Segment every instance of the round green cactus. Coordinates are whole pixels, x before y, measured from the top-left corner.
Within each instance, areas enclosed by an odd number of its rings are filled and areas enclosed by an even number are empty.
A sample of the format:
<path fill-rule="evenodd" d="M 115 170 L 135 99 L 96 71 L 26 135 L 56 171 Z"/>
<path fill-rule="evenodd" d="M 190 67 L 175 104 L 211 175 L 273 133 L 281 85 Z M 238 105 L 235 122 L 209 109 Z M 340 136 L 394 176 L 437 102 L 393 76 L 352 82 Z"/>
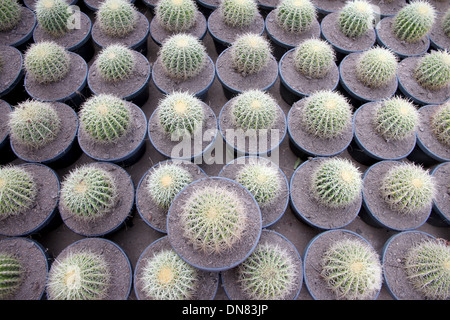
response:
<path fill-rule="evenodd" d="M 113 176 L 107 170 L 93 166 L 88 165 L 84 165 L 70 172 L 62 183 L 61 190 L 61 205 L 77 219 L 88 221 L 94 220 L 101 217 L 110 212 L 117 202 L 118 194 L 118 190 Z"/>
<path fill-rule="evenodd" d="M 423 87 L 432 90 L 437 90 L 445 87 L 450 84 L 450 53 L 444 50 L 439 51 L 432 51 L 422 56 L 416 67 L 414 75 L 418 83 Z"/>
<path fill-rule="evenodd" d="M 231 27 L 242 28 L 249 26 L 253 23 L 256 18 L 258 14 L 258 6 L 256 0 L 223 0 L 220 4 L 218 8 L 224 23 Z"/>
<path fill-rule="evenodd" d="M 277 24 L 284 30 L 288 32 L 297 33 L 301 33 L 306 31 L 310 29 L 313 23 L 317 17 L 317 11 L 313 3 L 309 0 L 284 0 L 275 8 L 275 16 Z"/>
<path fill-rule="evenodd" d="M 343 34 L 350 38 L 355 38 L 359 37 L 368 33 L 368 31 L 374 27 L 374 20 L 375 18 L 374 11 L 370 3 L 364 0 L 354 0 L 346 3 L 344 7 L 339 11 L 338 23 L 339 27 Z"/>
<path fill-rule="evenodd" d="M 199 13 L 196 4 L 194 0 L 162 0 L 157 3 L 155 10 L 155 16 L 160 25 L 165 29 L 172 32 L 182 32 L 187 30 L 193 27 L 196 23 L 196 18 Z"/>
<path fill-rule="evenodd" d="M 96 18 L 100 28 L 104 33 L 112 37 L 123 37 L 129 34 L 135 29 L 137 22 L 137 10 L 132 3 L 126 0 L 104 0 L 101 4 L 97 12 Z"/>
<path fill-rule="evenodd" d="M 430 30 L 434 23 L 436 14 L 434 7 L 427 1 L 421 0 L 417 0 L 411 2 L 398 11 L 394 18 L 393 25 L 392 24 L 394 35 L 399 39 L 411 43 L 416 42 L 425 37 Z"/>
<path fill-rule="evenodd" d="M 10 216 L 14 216 L 23 213 L 27 210 L 32 207 L 35 202 L 37 191 L 37 186 L 32 175 L 24 169 L 17 166 L 5 166 L 0 169 L 0 221 Z"/>
<path fill-rule="evenodd" d="M 331 69 L 335 62 L 335 53 L 331 45 L 327 42 L 323 40 L 315 38 L 311 38 L 304 41 L 297 46 L 294 52 L 294 56 L 293 58 L 295 67 L 299 72 L 308 77 L 319 79 L 324 77 Z"/>
<path fill-rule="evenodd" d="M 46 84 L 62 80 L 69 72 L 71 60 L 68 51 L 63 47 L 53 42 L 43 41 L 45 42 L 35 43 L 30 46 L 25 53 L 24 58 L 24 66 L 26 71 L 30 76 L 33 79 L 39 83 Z"/>
<path fill-rule="evenodd" d="M 374 47 L 367 50 L 362 53 L 359 58 L 356 65 L 356 75 L 359 81 L 360 81 L 366 86 L 372 88 L 378 88 L 386 86 L 395 78 L 397 74 L 398 60 L 396 55 L 388 49 L 379 47 Z"/>
<path fill-rule="evenodd" d="M 245 76 L 246 75 L 257 73 L 267 66 L 271 58 L 271 48 L 268 41 L 262 36 L 255 34 L 242 34 L 232 44 L 230 51 L 233 66 L 236 70 L 238 72 Z"/>
<path fill-rule="evenodd" d="M 55 108 L 52 104 L 44 102 L 30 100 L 18 104 L 10 114 L 9 122 L 8 123 L 11 137 L 19 144 L 32 148 L 39 148 L 46 145 L 55 139 L 61 129 L 61 120 Z"/>
<path fill-rule="evenodd" d="M 333 243 L 325 252 L 322 258 L 321 265 L 321 275 L 327 283 L 329 289 L 333 291 L 338 299 L 357 300 L 362 300 L 370 298 L 381 289 L 382 281 L 382 267 L 378 256 L 374 249 L 367 244 L 354 239 L 344 239 Z"/>
<path fill-rule="evenodd" d="M 431 126 L 434 133 L 437 137 L 439 141 L 448 146 L 450 146 L 450 102 L 447 102 L 439 107 L 431 119 Z"/>
<path fill-rule="evenodd" d="M 336 91 L 322 90 L 323 91 L 318 91 L 307 97 L 301 115 L 304 128 L 308 133 L 323 139 L 328 139 L 340 136 L 343 132 L 352 122 L 352 107 L 344 96 Z"/>
<path fill-rule="evenodd" d="M 207 55 L 205 46 L 195 37 L 190 34 L 176 34 L 170 37 L 163 43 L 159 53 L 159 58 L 164 71 L 169 77 L 180 80 L 185 80 L 190 79 L 198 75 L 203 69 L 207 60 Z"/>
<path fill-rule="evenodd" d="M 442 28 L 444 32 L 447 36 L 448 37 L 450 37 L 450 7 L 445 14 L 442 20 Z"/>
<path fill-rule="evenodd" d="M 0 0 L 0 31 L 7 31 L 13 29 L 19 22 L 21 18 L 22 14 L 22 7 L 17 0 Z"/>
<path fill-rule="evenodd" d="M 431 206 L 435 193 L 435 182 L 429 171 L 413 163 L 399 163 L 388 170 L 388 172 L 383 176 L 380 191 L 384 200 L 392 210 L 401 214 L 410 215 L 414 215 L 422 209 Z"/>
<path fill-rule="evenodd" d="M 401 97 L 396 96 L 382 102 L 375 112 L 374 119 L 375 130 L 383 137 L 387 140 L 401 140 L 414 135 L 419 122 L 419 115 L 418 111 L 412 102 Z"/>
<path fill-rule="evenodd" d="M 135 59 L 133 51 L 125 46 L 120 44 L 112 44 L 103 49 L 98 55 L 97 60 L 97 70 L 103 79 L 110 82 L 115 82 L 124 80 L 130 77 L 135 67 Z"/>
<path fill-rule="evenodd" d="M 111 281 L 111 275 L 109 270 L 109 266 L 102 255 L 86 250 L 78 252 L 71 252 L 62 259 L 56 259 L 52 265 L 48 276 L 47 289 L 47 295 L 49 300 L 100 300 L 106 297 L 107 290 Z"/>
<path fill-rule="evenodd" d="M 412 246 L 407 252 L 405 258 L 405 269 L 409 280 L 413 285 L 415 289 L 424 294 L 426 298 L 434 300 L 448 300 L 450 297 L 450 247 L 443 238 L 435 240 L 426 240 Z"/>
<path fill-rule="evenodd" d="M 126 134 L 131 126 L 131 116 L 129 107 L 126 101 L 114 96 L 107 94 L 102 94 L 97 96 L 93 96 L 83 103 L 79 113 L 80 125 L 89 137 L 99 143 L 113 143 Z"/>
<path fill-rule="evenodd" d="M 142 289 L 147 297 L 156 300 L 187 300 L 192 299 L 194 293 L 198 286 L 198 270 L 185 262 L 172 250 L 162 250 L 154 255 L 145 262 L 142 273 L 142 277 L 138 279 L 142 284 Z"/>
<path fill-rule="evenodd" d="M 46 32 L 51 35 L 56 37 L 60 36 L 64 34 L 68 31 L 68 23 L 71 13 L 69 9 L 69 5 L 66 1 L 62 0 L 37 0 L 35 10 L 36 14 L 36 18 L 40 27 Z"/>
<path fill-rule="evenodd" d="M 360 171 L 353 163 L 346 159 L 342 158 L 328 158 L 321 162 L 312 174 L 311 180 L 312 186 L 312 194 L 319 203 L 330 208 L 343 208 L 355 202 L 361 194 L 362 188 L 362 179 Z"/>
<path fill-rule="evenodd" d="M 8 253 L 0 252 L 0 300 L 6 299 L 10 297 L 15 293 L 21 284 L 23 279 L 24 274 L 24 270 L 18 258 L 13 255 Z"/>

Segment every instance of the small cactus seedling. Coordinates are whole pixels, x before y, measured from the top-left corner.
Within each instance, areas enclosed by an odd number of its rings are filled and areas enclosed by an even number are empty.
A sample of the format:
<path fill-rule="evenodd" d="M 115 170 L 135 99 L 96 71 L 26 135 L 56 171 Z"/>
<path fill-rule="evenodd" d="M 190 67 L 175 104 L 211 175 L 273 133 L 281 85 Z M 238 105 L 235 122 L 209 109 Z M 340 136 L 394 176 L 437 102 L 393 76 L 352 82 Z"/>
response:
<path fill-rule="evenodd" d="M 418 83 L 423 87 L 432 90 L 437 90 L 445 87 L 450 84 L 450 53 L 444 50 L 440 51 L 432 51 L 422 56 L 416 67 L 414 75 Z"/>
<path fill-rule="evenodd" d="M 450 7 L 445 14 L 442 20 L 442 28 L 447 37 L 450 37 Z"/>
<path fill-rule="evenodd" d="M 22 7 L 17 0 L 0 0 L 0 31 L 6 31 L 10 30 L 16 26 L 19 22 L 21 18 L 22 14 Z"/>
<path fill-rule="evenodd" d="M 71 252 L 62 259 L 56 259 L 49 272 L 47 286 L 47 295 L 50 300 L 100 300 L 105 298 L 111 280 L 111 276 L 108 265 L 102 255 L 85 250 L 87 251 Z"/>
<path fill-rule="evenodd" d="M 24 169 L 16 166 L 7 166 L 0 168 L 0 220 L 5 219 L 5 218 L 23 213 L 32 207 L 35 201 L 37 192 L 37 187 L 35 182 L 33 176 Z"/>
<path fill-rule="evenodd" d="M 325 280 L 328 286 L 336 295 L 337 299 L 358 300 L 362 300 L 370 298 L 381 289 L 382 281 L 382 267 L 377 253 L 367 244 L 357 240 L 351 239 L 340 240 L 332 244 L 325 252 L 322 258 L 321 267 L 321 275 Z"/>
<path fill-rule="evenodd" d="M 320 203 L 331 208 L 343 208 L 355 202 L 361 194 L 362 188 L 362 179 L 360 171 L 358 169 L 353 163 L 346 159 L 340 158 L 329 158 L 320 163 L 312 175 L 312 193 L 315 199 Z"/>
<path fill-rule="evenodd" d="M 233 43 L 230 49 L 232 64 L 235 69 L 244 76 L 257 73 L 267 66 L 271 57 L 271 48 L 268 41 L 262 36 L 255 34 L 245 34 L 239 36 Z"/>
<path fill-rule="evenodd" d="M 431 119 L 431 126 L 433 131 L 437 137 L 439 141 L 448 146 L 450 146 L 450 101 L 448 103 L 441 105 Z"/>
<path fill-rule="evenodd" d="M 301 33 L 306 31 L 310 29 L 313 23 L 317 17 L 317 12 L 315 7 L 310 0 L 284 0 L 280 2 L 276 9 L 275 14 L 277 24 L 284 30 L 288 32 L 297 33 Z"/>
<path fill-rule="evenodd" d="M 194 0 L 162 0 L 158 2 L 155 8 L 155 16 L 160 25 L 165 29 L 171 32 L 182 32 L 188 30 L 196 24 L 196 19 L 198 14 L 198 10 L 196 4 Z"/>
<path fill-rule="evenodd" d="M 429 2 L 422 0 L 417 0 L 411 2 L 398 11 L 394 18 L 393 25 L 392 24 L 394 35 L 401 40 L 410 43 L 416 42 L 425 37 L 430 30 L 434 23 L 436 14 L 433 6 Z"/>
<path fill-rule="evenodd" d="M 165 209 L 168 209 L 176 195 L 185 187 L 193 181 L 192 175 L 184 168 L 174 163 L 161 165 L 151 171 L 147 180 L 146 189 L 148 193 L 158 206 Z"/>
<path fill-rule="evenodd" d="M 146 261 L 142 272 L 142 276 L 139 280 L 142 284 L 142 289 L 147 297 L 156 300 L 185 300 L 192 299 L 194 293 L 198 285 L 198 273 L 197 269 L 188 264 L 183 260 L 172 250 L 163 250 L 154 255 Z"/>
<path fill-rule="evenodd" d="M 293 290 L 295 283 L 295 279 L 298 275 L 298 271 L 292 258 L 286 250 L 275 244 L 265 243 L 258 245 L 249 257 L 242 263 L 238 267 L 238 281 L 243 292 L 252 300 L 282 300 L 286 298 L 289 293 Z"/>
<path fill-rule="evenodd" d="M 419 122 L 419 114 L 417 109 L 410 101 L 400 97 L 394 97 L 387 100 L 383 101 L 375 113 L 374 119 L 375 129 L 379 134 L 387 140 L 401 140 L 411 136 L 414 134 Z"/>
<path fill-rule="evenodd" d="M 60 131 L 61 127 L 61 121 L 55 108 L 51 103 L 30 100 L 20 103 L 14 108 L 10 115 L 8 124 L 10 129 L 10 134 L 12 138 L 20 144 L 35 149 L 42 147 L 53 141 Z"/>
<path fill-rule="evenodd" d="M 22 282 L 24 271 L 20 262 L 16 257 L 8 253 L 0 252 L 0 300 L 6 299 L 10 297 L 16 292 Z"/>
<path fill-rule="evenodd" d="M 127 35 L 135 29 L 137 21 L 137 11 L 131 2 L 124 0 L 104 0 L 97 11 L 97 21 L 101 30 L 106 34 L 110 36 L 119 38 Z"/>
<path fill-rule="evenodd" d="M 393 52 L 388 49 L 379 47 L 374 47 L 362 53 L 359 58 L 356 65 L 356 75 L 359 81 L 360 81 L 366 86 L 372 88 L 378 88 L 383 87 L 390 83 L 396 77 L 398 64 L 397 56 Z"/>
<path fill-rule="evenodd" d="M 110 212 L 116 203 L 118 195 L 117 186 L 113 177 L 109 172 L 104 169 L 93 166 L 85 165 L 70 172 L 63 182 L 61 189 L 61 204 L 77 219 L 88 221 L 94 220 L 101 217 Z"/>
<path fill-rule="evenodd" d="M 417 165 L 412 163 L 400 163 L 394 166 L 386 173 L 382 179 L 381 190 L 381 195 L 390 208 L 396 212 L 403 214 L 414 215 L 422 209 L 431 205 L 435 194 L 435 183 L 433 178 L 428 171 Z"/>
<path fill-rule="evenodd" d="M 343 34 L 350 38 L 355 38 L 359 37 L 368 33 L 368 31 L 374 27 L 374 21 L 375 17 L 373 8 L 369 2 L 362 0 L 355 0 L 347 2 L 345 6 L 339 11 L 338 23 L 339 27 Z"/>
<path fill-rule="evenodd" d="M 254 21 L 258 14 L 258 6 L 256 0 L 222 0 L 219 6 L 219 11 L 221 15 L 222 19 L 226 25 L 233 27 L 239 28 L 243 28 L 251 25 Z"/>
<path fill-rule="evenodd" d="M 450 247 L 445 240 L 439 239 L 435 240 L 426 240 L 412 246 L 405 255 L 405 269 L 409 280 L 418 291 L 425 295 L 426 298 L 434 300 L 448 300 L 450 297 Z"/>
<path fill-rule="evenodd" d="M 330 70 L 334 64 L 335 58 L 335 53 L 331 45 L 327 42 L 320 39 L 313 38 L 304 41 L 297 46 L 294 52 L 294 66 L 298 71 L 307 77 L 316 78 L 323 78 Z"/>
<path fill-rule="evenodd" d="M 117 97 L 107 94 L 102 94 L 97 96 L 93 96 L 84 102 L 79 113 L 80 123 L 81 126 L 88 136 L 97 142 L 102 143 L 113 143 L 126 134 L 130 128 L 131 118 L 130 110 L 127 102 Z"/>
<path fill-rule="evenodd" d="M 68 21 L 71 16 L 71 14 L 68 3 L 63 0 L 40 0 L 36 2 L 35 13 L 36 11 L 36 17 L 40 27 L 46 32 L 51 35 L 56 37 L 60 36 L 64 34 L 68 31 Z"/>
<path fill-rule="evenodd" d="M 315 136 L 325 139 L 333 138 L 341 135 L 346 128 L 351 124 L 352 118 L 352 107 L 344 96 L 339 93 L 334 91 L 322 90 L 323 91 L 318 91 L 309 96 L 305 102 L 302 115 L 302 122 L 306 131 Z"/>
<path fill-rule="evenodd" d="M 190 34 L 176 34 L 170 37 L 163 43 L 159 53 L 159 57 L 165 72 L 169 77 L 180 80 L 185 80 L 190 79 L 198 75 L 203 69 L 207 60 L 207 55 L 205 46 L 195 37 Z"/>
<path fill-rule="evenodd" d="M 123 45 L 119 44 L 112 44 L 103 49 L 99 54 L 97 58 L 97 70 L 103 79 L 109 82 L 115 82 L 127 79 L 130 77 L 135 67 L 135 60 L 134 55 L 132 50 Z"/>

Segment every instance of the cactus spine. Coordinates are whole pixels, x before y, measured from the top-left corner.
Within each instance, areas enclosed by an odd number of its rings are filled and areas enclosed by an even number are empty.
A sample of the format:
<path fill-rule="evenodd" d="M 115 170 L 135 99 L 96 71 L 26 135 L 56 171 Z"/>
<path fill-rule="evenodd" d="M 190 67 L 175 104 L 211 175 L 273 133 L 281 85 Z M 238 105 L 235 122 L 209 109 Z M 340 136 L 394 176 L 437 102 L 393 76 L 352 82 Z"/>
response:
<path fill-rule="evenodd" d="M 111 82 L 115 82 L 124 80 L 129 78 L 134 70 L 135 66 L 135 59 L 133 50 L 130 49 L 120 44 L 112 44 L 103 49 L 99 54 L 97 58 L 97 70 L 104 80 Z"/>
<path fill-rule="evenodd" d="M 63 0 L 38 0 L 36 3 L 35 13 L 36 11 L 36 17 L 40 27 L 46 32 L 51 35 L 56 37 L 60 36 L 64 34 L 68 31 L 68 21 L 71 16 L 69 5 Z"/>
<path fill-rule="evenodd" d="M 240 73 L 245 76 L 246 75 L 258 73 L 268 65 L 271 57 L 271 49 L 268 41 L 262 36 L 255 34 L 242 34 L 233 43 L 230 50 L 233 67 Z"/>
<path fill-rule="evenodd" d="M 194 26 L 196 22 L 197 15 L 199 14 L 195 1 L 191 0 L 162 0 L 158 2 L 155 8 L 155 16 L 161 26 L 165 29 L 172 32 L 182 32 L 187 30 Z"/>
<path fill-rule="evenodd" d="M 294 52 L 294 66 L 299 72 L 308 77 L 320 79 L 324 77 L 331 69 L 335 62 L 335 53 L 331 45 L 324 40 L 312 38 L 304 41 L 297 46 Z"/>
<path fill-rule="evenodd" d="M 438 90 L 444 88 L 450 84 L 450 53 L 444 50 L 439 51 L 432 51 L 422 56 L 416 67 L 414 75 L 417 81 L 422 87 L 432 90 Z"/>
<path fill-rule="evenodd" d="M 395 78 L 397 73 L 398 61 L 396 55 L 388 49 L 378 47 L 374 47 L 362 53 L 359 58 L 356 65 L 356 74 L 358 79 L 366 86 L 373 88 L 378 88 L 386 86 Z"/>
<path fill-rule="evenodd" d="M 450 146 L 450 103 L 448 102 L 439 107 L 435 114 L 431 117 L 431 126 L 433 131 L 437 137 L 439 141 L 448 146 Z"/>
<path fill-rule="evenodd" d="M 338 21 L 339 27 L 343 34 L 350 38 L 355 38 L 359 37 L 368 33 L 368 31 L 374 27 L 374 11 L 370 3 L 366 1 L 362 0 L 355 0 L 347 2 L 345 6 L 339 11 L 339 16 Z"/>
<path fill-rule="evenodd" d="M 6 253 L 0 252 L 0 300 L 6 299 L 12 296 L 18 289 L 22 282 L 24 271 L 20 262 L 16 257 L 10 254 Z"/>
<path fill-rule="evenodd" d="M 104 0 L 97 11 L 97 21 L 101 30 L 106 34 L 112 37 L 123 37 L 129 34 L 135 29 L 137 21 L 138 13 L 135 7 L 127 0 Z"/>
<path fill-rule="evenodd" d="M 416 0 L 411 2 L 398 11 L 394 18 L 393 25 L 393 31 L 397 38 L 408 43 L 413 43 L 418 41 L 424 37 L 429 31 L 434 23 L 436 14 L 433 6 L 429 2 L 422 0 Z"/>
<path fill-rule="evenodd" d="M 284 30 L 288 32 L 297 33 L 301 33 L 306 31 L 310 29 L 313 22 L 316 20 L 317 16 L 316 8 L 310 0 L 284 0 L 280 2 L 276 9 L 275 14 L 277 24 Z"/>
<path fill-rule="evenodd" d="M 22 7 L 17 0 L 0 0 L 0 31 L 7 31 L 13 29 L 19 22 L 21 18 L 22 14 Z"/>
<path fill-rule="evenodd" d="M 223 21 L 229 26 L 239 28 L 243 28 L 248 26 L 252 24 L 258 14 L 258 9 L 256 0 L 223 0 L 219 6 L 220 13 Z"/>

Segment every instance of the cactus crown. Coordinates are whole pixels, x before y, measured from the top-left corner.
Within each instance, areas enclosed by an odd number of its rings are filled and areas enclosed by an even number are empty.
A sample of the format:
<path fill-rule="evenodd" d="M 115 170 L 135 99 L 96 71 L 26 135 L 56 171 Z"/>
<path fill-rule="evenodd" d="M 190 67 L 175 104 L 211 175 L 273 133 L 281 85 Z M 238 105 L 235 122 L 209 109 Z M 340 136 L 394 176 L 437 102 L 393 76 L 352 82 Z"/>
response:
<path fill-rule="evenodd" d="M 193 298 L 193 295 L 198 285 L 198 273 L 197 269 L 188 264 L 183 260 L 172 250 L 163 250 L 154 255 L 146 261 L 142 272 L 142 276 L 139 280 L 142 284 L 142 289 L 147 297 L 156 300 L 188 300 Z"/>
<path fill-rule="evenodd" d="M 10 296 L 14 294 L 21 284 L 24 271 L 20 262 L 15 256 L 8 253 L 0 252 L 0 298 L 1 300 L 9 298 Z"/>
<path fill-rule="evenodd" d="M 156 18 L 161 26 L 165 29 L 172 32 L 182 32 L 187 30 L 194 26 L 196 22 L 197 15 L 199 14 L 196 4 L 194 0 L 162 0 L 158 2 L 155 8 L 155 14 Z"/>
<path fill-rule="evenodd" d="M 448 103 L 441 105 L 431 119 L 431 126 L 433 131 L 437 137 L 439 141 L 448 146 L 450 146 L 450 101 Z"/>
<path fill-rule="evenodd" d="M 315 78 L 323 78 L 329 71 L 335 63 L 335 53 L 331 45 L 327 42 L 320 39 L 313 38 L 304 41 L 297 46 L 294 52 L 294 66 L 299 72 L 308 77 Z"/>
<path fill-rule="evenodd" d="M 33 176 L 24 169 L 16 166 L 7 166 L 0 168 L 0 220 L 4 219 L 10 216 L 21 214 L 30 208 L 35 202 L 37 191 L 37 187 L 35 182 Z"/>
<path fill-rule="evenodd" d="M 288 32 L 297 33 L 301 33 L 306 31 L 310 29 L 312 24 L 317 18 L 317 12 L 315 7 L 310 0 L 284 0 L 280 2 L 276 9 L 275 14 L 277 24 L 284 30 Z"/>
<path fill-rule="evenodd" d="M 359 58 L 356 65 L 356 74 L 358 79 L 366 86 L 373 88 L 378 88 L 383 87 L 390 83 L 396 77 L 398 64 L 397 56 L 388 49 L 379 47 L 374 47 L 362 53 Z"/>
<path fill-rule="evenodd" d="M 134 31 L 137 21 L 137 11 L 133 4 L 126 0 L 104 0 L 97 11 L 97 19 L 100 29 L 106 34 L 112 37 L 123 37 Z"/>
<path fill-rule="evenodd" d="M 295 279 L 298 275 L 298 271 L 292 258 L 286 250 L 276 245 L 268 243 L 263 243 L 258 245 L 249 257 L 242 263 L 238 267 L 238 281 L 242 290 L 250 299 L 257 300 L 278 300 L 285 299 L 289 293 L 294 287 L 295 283 Z"/>
<path fill-rule="evenodd" d="M 232 64 L 237 71 L 243 75 L 253 74 L 257 73 L 267 66 L 271 57 L 271 48 L 268 41 L 262 36 L 255 34 L 242 34 L 233 43 L 230 49 Z"/>
<path fill-rule="evenodd" d="M 381 194 L 384 200 L 392 210 L 401 214 L 414 215 L 422 209 L 431 205 L 435 194 L 435 183 L 433 178 L 428 171 L 413 163 L 400 163 L 394 166 L 382 177 Z"/>
<path fill-rule="evenodd" d="M 374 294 L 381 289 L 382 281 L 382 268 L 377 253 L 367 244 L 357 240 L 351 239 L 344 239 L 333 243 L 325 252 L 322 258 L 321 267 L 321 275 L 325 280 L 329 288 L 335 293 L 337 298 L 341 299 L 354 300 L 359 299 L 361 300 L 370 298 Z"/>
<path fill-rule="evenodd" d="M 79 113 L 80 124 L 90 138 L 100 143 L 113 143 L 125 135 L 128 131 L 131 125 L 131 115 L 128 103 L 120 98 L 107 94 L 102 94 L 97 96 L 93 96 L 84 102 Z"/>
<path fill-rule="evenodd" d="M 407 252 L 405 258 L 405 269 L 409 280 L 418 291 L 425 295 L 426 298 L 434 300 L 448 300 L 450 297 L 450 246 L 441 238 L 436 240 L 426 240 L 412 246 Z"/>
<path fill-rule="evenodd" d="M 311 134 L 324 139 L 334 138 L 342 134 L 345 129 L 352 123 L 352 107 L 344 96 L 337 92 L 333 91 L 324 90 L 322 91 L 318 91 L 309 96 L 305 102 L 303 109 L 302 120 L 305 130 Z"/>
<path fill-rule="evenodd" d="M 176 195 L 185 187 L 193 181 L 192 175 L 184 168 L 174 163 L 161 165 L 151 171 L 147 180 L 146 189 L 148 193 L 158 206 L 165 209 L 168 209 Z"/>
<path fill-rule="evenodd" d="M 175 34 L 169 38 L 163 43 L 159 53 L 159 57 L 161 61 L 163 69 L 168 76 L 175 79 L 184 80 L 190 79 L 198 75 L 203 69 L 207 60 L 207 55 L 205 46 L 198 39 L 191 35 L 187 34 Z"/>
<path fill-rule="evenodd" d="M 312 174 L 312 193 L 315 199 L 320 203 L 331 208 L 343 208 L 355 202 L 361 194 L 362 188 L 362 179 L 360 171 L 358 169 L 353 163 L 346 159 L 340 158 L 328 158 L 321 163 Z"/>
<path fill-rule="evenodd" d="M 6 31 L 10 30 L 16 26 L 19 22 L 21 18 L 22 12 L 22 7 L 17 0 L 0 0 L 0 31 Z"/>
<path fill-rule="evenodd" d="M 253 23 L 258 14 L 258 6 L 256 0 L 222 0 L 219 6 L 221 16 L 224 23 L 232 27 L 243 28 L 248 26 Z"/>
<path fill-rule="evenodd" d="M 418 83 L 423 87 L 432 90 L 437 90 L 445 87 L 450 84 L 450 53 L 445 50 L 435 51 L 434 50 L 422 56 L 416 67 L 414 75 Z"/>
<path fill-rule="evenodd" d="M 436 14 L 433 6 L 428 1 L 420 0 L 416 0 L 411 2 L 398 11 L 398 12 L 394 18 L 393 25 L 393 31 L 398 39 L 411 43 L 416 42 L 424 37 L 429 31 L 434 23 Z"/>
<path fill-rule="evenodd" d="M 40 27 L 46 32 L 53 36 L 57 37 L 65 34 L 68 30 L 68 21 L 71 16 L 68 3 L 63 0 L 38 0 L 36 3 L 35 13 L 36 11 L 36 17 Z"/>
<path fill-rule="evenodd" d="M 99 300 L 105 298 L 109 285 L 111 279 L 111 275 L 107 263 L 102 255 L 85 250 L 78 252 L 71 252 L 62 259 L 56 259 L 49 273 L 47 287 L 47 293 L 49 300 Z"/>
<path fill-rule="evenodd" d="M 110 212 L 116 203 L 118 195 L 117 186 L 113 177 L 109 172 L 104 169 L 85 165 L 72 171 L 62 183 L 61 192 L 61 204 L 77 219 L 88 221 L 94 220 L 101 217 Z"/>
<path fill-rule="evenodd" d="M 130 77 L 135 67 L 135 59 L 133 51 L 125 46 L 120 44 L 112 44 L 103 49 L 99 54 L 97 58 L 97 70 L 104 80 L 111 82 L 115 82 L 119 81 L 124 80 Z"/>
<path fill-rule="evenodd" d="M 31 100 L 29 101 L 23 102 L 16 106 L 10 114 L 9 122 L 10 134 L 18 143 L 33 148 L 38 148 L 46 145 L 50 142 L 53 141 L 60 131 L 61 127 L 61 121 L 53 105 L 49 103 Z"/>
<path fill-rule="evenodd" d="M 27 50 L 24 57 L 24 66 L 26 71 L 33 79 L 39 83 L 44 84 L 60 81 L 67 75 L 70 69 L 70 64 L 71 60 L 68 51 L 63 47 L 53 42 L 41 42 L 32 44 Z"/>
<path fill-rule="evenodd" d="M 445 14 L 442 20 L 442 28 L 444 32 L 447 36 L 448 37 L 450 37 L 450 7 Z"/>
<path fill-rule="evenodd" d="M 375 19 L 374 11 L 370 3 L 364 0 L 354 0 L 346 3 L 346 5 L 340 10 L 338 19 L 338 23 L 339 27 L 343 34 L 350 38 L 356 38 L 361 36 L 367 34 L 368 31 L 374 27 L 374 17 Z"/>

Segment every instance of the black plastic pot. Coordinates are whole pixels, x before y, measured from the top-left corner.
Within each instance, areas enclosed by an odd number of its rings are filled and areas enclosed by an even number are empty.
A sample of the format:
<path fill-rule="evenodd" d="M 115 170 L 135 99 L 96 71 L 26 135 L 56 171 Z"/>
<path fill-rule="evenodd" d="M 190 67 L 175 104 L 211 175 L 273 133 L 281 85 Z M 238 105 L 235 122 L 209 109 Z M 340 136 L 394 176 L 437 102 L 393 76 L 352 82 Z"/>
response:
<path fill-rule="evenodd" d="M 218 1 L 210 1 L 200 0 L 196 0 L 196 2 L 198 5 L 199 10 L 200 10 L 207 19 L 211 13 L 218 7 Z M 217 4 L 214 3 L 216 2 Z"/>

